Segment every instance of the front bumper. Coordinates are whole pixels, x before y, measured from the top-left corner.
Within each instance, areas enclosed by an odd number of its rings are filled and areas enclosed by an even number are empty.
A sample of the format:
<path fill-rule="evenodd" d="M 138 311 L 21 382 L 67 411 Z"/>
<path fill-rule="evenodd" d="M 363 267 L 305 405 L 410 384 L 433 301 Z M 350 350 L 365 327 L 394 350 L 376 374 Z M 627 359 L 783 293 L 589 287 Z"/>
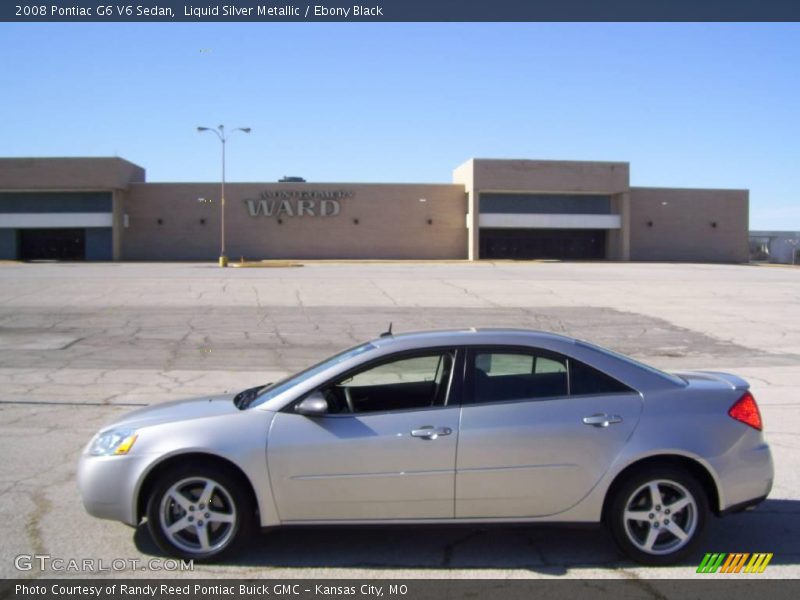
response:
<path fill-rule="evenodd" d="M 79 491 L 85 508 L 90 515 L 100 518 L 120 521 L 133 526 L 138 525 L 136 514 L 136 496 L 137 484 L 148 463 L 145 457 L 132 455 L 124 456 L 90 456 L 83 454 L 79 460 L 77 480 Z"/>

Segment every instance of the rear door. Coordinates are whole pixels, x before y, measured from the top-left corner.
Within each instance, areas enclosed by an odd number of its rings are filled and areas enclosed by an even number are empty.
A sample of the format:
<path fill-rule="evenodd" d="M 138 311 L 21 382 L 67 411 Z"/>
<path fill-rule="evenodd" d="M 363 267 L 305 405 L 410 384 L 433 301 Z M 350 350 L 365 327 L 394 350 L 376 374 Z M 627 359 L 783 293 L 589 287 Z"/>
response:
<path fill-rule="evenodd" d="M 562 355 L 531 349 L 490 347 L 470 349 L 467 354 L 467 372 L 456 466 L 456 518 L 535 517 L 560 513 L 577 504 L 602 477 L 633 432 L 641 411 L 641 398 L 638 393 L 598 371 Z"/>

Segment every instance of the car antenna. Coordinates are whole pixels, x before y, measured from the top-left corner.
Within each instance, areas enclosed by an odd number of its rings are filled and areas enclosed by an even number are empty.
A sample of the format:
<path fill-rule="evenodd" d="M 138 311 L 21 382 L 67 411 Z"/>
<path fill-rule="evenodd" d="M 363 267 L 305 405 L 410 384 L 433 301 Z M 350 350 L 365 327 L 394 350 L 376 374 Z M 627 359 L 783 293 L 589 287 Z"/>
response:
<path fill-rule="evenodd" d="M 392 330 L 392 322 L 390 322 L 388 330 L 380 334 L 380 338 L 386 337 L 390 337 L 393 335 Z"/>

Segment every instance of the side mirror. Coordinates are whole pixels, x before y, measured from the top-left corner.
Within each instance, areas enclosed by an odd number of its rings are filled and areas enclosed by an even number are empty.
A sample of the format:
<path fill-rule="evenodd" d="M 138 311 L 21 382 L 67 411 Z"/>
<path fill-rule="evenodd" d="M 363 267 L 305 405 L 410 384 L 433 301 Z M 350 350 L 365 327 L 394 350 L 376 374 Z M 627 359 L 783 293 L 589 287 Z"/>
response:
<path fill-rule="evenodd" d="M 321 392 L 314 392 L 294 407 L 295 412 L 302 415 L 311 417 L 325 416 L 328 412 L 328 404 Z"/>

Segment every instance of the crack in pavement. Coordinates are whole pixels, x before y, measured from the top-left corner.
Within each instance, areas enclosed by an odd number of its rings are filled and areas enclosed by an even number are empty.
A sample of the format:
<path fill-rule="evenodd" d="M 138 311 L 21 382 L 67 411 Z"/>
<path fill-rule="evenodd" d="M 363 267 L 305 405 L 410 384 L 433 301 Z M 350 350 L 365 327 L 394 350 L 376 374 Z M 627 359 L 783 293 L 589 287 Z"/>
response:
<path fill-rule="evenodd" d="M 468 543 L 475 538 L 481 535 L 483 532 L 479 530 L 475 530 L 460 538 L 446 544 L 442 551 L 443 555 L 442 557 L 441 566 L 447 568 L 451 566 L 453 555 L 457 547 Z"/>

